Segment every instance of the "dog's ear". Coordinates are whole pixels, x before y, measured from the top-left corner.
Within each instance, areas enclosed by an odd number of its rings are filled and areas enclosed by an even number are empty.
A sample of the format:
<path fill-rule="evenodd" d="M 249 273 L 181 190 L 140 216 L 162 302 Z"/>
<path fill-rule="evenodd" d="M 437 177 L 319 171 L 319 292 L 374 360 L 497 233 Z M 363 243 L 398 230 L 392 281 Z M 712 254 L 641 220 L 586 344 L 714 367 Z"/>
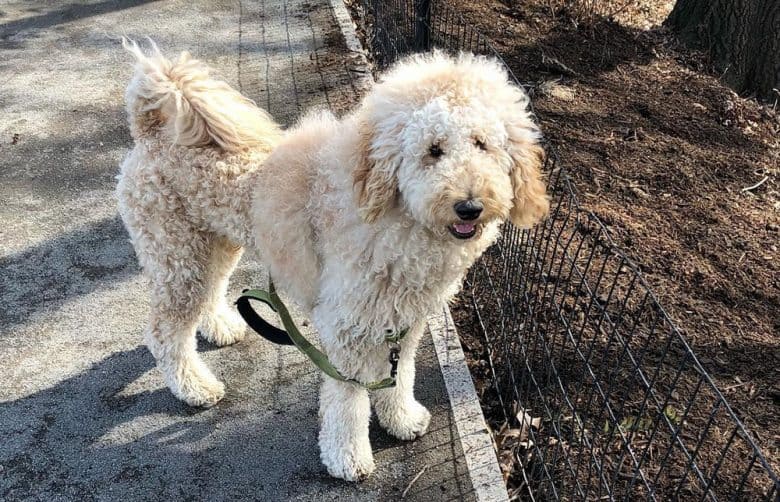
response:
<path fill-rule="evenodd" d="M 513 163 L 511 175 L 514 195 L 513 206 L 510 212 L 510 219 L 518 228 L 529 228 L 546 217 L 549 211 L 549 198 L 546 192 L 546 183 L 543 177 L 541 169 L 545 158 L 545 152 L 539 141 L 539 133 L 538 129 L 531 119 L 525 105 L 521 100 L 521 106 L 515 108 L 507 123 L 508 143 L 507 149 Z"/>
<path fill-rule="evenodd" d="M 388 209 L 394 206 L 398 190 L 398 185 L 392 156 L 385 152 L 380 152 L 375 149 L 372 144 L 374 140 L 373 128 L 364 124 L 361 128 L 355 169 L 353 173 L 353 180 L 357 196 L 359 212 L 364 221 L 368 223 L 373 223 L 383 216 Z"/>

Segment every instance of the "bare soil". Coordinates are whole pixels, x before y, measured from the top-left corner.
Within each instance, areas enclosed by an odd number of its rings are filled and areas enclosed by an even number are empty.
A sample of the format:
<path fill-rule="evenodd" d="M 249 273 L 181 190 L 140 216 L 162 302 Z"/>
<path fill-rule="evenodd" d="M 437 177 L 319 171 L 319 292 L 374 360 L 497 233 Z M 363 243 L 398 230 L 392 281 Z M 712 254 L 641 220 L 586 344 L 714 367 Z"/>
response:
<path fill-rule="evenodd" d="M 635 2 L 644 8 L 622 11 L 614 20 L 592 15 L 587 20 L 549 0 L 516 1 L 516 8 L 495 0 L 476 2 L 455 0 L 463 17 L 488 37 L 521 82 L 531 84 L 534 108 L 546 137 L 559 150 L 561 162 L 575 182 L 582 203 L 605 223 L 615 241 L 640 265 L 646 279 L 732 406 L 757 440 L 776 472 L 780 471 L 780 199 L 780 120 L 772 107 L 739 96 L 720 83 L 705 56 L 682 48 L 664 28 L 657 26 L 671 7 L 667 0 Z M 477 378 L 485 372 L 477 330 L 461 329 L 467 346 L 474 346 L 472 368 Z"/>

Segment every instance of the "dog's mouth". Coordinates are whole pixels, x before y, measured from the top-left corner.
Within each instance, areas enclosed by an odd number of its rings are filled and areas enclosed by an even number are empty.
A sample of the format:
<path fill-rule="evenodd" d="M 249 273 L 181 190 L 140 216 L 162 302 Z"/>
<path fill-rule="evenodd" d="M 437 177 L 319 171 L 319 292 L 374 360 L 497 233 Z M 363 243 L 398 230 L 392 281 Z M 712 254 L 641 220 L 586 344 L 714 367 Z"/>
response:
<path fill-rule="evenodd" d="M 459 239 L 469 239 L 474 236 L 477 232 L 478 228 L 476 223 L 470 222 L 458 222 L 460 223 L 453 224 L 448 227 L 449 230 L 452 235 Z"/>

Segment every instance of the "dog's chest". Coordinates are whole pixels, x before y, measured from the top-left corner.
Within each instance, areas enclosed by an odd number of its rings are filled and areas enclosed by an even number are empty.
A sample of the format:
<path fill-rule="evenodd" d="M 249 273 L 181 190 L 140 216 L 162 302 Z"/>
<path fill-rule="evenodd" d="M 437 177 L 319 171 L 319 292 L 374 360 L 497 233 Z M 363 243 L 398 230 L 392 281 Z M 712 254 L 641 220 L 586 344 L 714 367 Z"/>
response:
<path fill-rule="evenodd" d="M 450 300 L 457 291 L 464 274 L 471 264 L 468 253 L 463 250 L 428 239 L 409 229 L 407 235 L 381 241 L 374 247 L 350 255 L 341 255 L 341 259 L 332 264 L 339 276 L 337 292 L 331 291 L 341 298 L 340 309 L 343 315 L 343 322 L 354 327 L 359 326 L 364 332 L 378 335 L 386 331 L 397 331 L 408 327 L 424 318 Z"/>

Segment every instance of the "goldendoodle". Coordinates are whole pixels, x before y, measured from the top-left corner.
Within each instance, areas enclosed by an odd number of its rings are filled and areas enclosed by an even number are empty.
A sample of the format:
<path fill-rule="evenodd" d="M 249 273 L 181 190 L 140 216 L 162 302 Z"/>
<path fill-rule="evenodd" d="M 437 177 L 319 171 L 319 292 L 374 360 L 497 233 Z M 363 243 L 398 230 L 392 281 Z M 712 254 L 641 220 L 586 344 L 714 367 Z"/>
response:
<path fill-rule="evenodd" d="M 470 265 L 495 241 L 505 219 L 525 229 L 545 217 L 549 203 L 540 169 L 543 158 L 540 134 L 528 110 L 529 99 L 496 60 L 465 54 L 454 57 L 437 52 L 409 57 L 391 68 L 351 113 L 339 118 L 325 111 L 312 112 L 284 132 L 269 115 L 225 83 L 210 77 L 207 67 L 183 53 L 175 63 L 164 58 L 155 46 L 147 55 L 134 42 L 125 44 L 137 61 L 126 95 L 130 129 L 136 145 L 122 162 L 117 191 L 120 211 L 151 287 L 151 312 L 145 340 L 173 394 L 193 406 L 212 406 L 224 396 L 224 386 L 204 364 L 196 351 L 196 330 L 216 345 L 231 344 L 243 338 L 246 325 L 224 298 L 229 278 L 245 247 L 267 266 L 277 288 L 309 314 L 328 358 L 343 375 L 366 383 L 387 377 L 390 370 L 386 334 L 409 330 L 401 343 L 397 385 L 371 394 L 379 423 L 393 435 L 408 441 L 426 432 L 431 414 L 413 397 L 415 352 L 427 317 L 454 297 Z M 369 440 L 370 400 L 366 388 L 324 376 L 320 396 L 320 443 L 322 461 L 332 475 L 349 480 L 361 479 L 375 468 Z"/>

